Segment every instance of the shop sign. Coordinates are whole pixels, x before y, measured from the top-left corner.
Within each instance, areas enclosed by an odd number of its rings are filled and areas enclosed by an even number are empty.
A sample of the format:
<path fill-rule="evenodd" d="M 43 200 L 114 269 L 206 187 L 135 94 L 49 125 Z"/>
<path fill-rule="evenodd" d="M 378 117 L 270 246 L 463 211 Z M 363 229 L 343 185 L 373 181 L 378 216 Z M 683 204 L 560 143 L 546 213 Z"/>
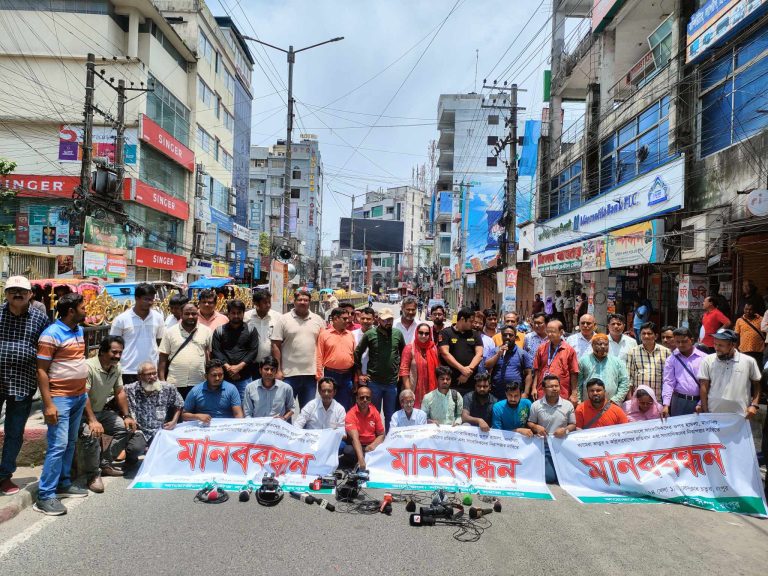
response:
<path fill-rule="evenodd" d="M 229 264 L 226 262 L 217 261 L 213 261 L 212 266 L 212 271 L 211 275 L 214 277 L 229 277 Z"/>
<path fill-rule="evenodd" d="M 231 217 L 218 210 L 212 207 L 210 210 L 211 217 L 210 221 L 218 226 L 219 230 L 220 229 L 228 234 L 232 234 L 233 227 L 233 223 Z"/>
<path fill-rule="evenodd" d="M 131 200 L 148 207 L 159 212 L 164 213 L 185 221 L 189 218 L 189 204 L 186 202 L 162 191 L 138 179 L 126 179 L 124 187 L 123 194 L 124 200 Z"/>
<path fill-rule="evenodd" d="M 248 247 L 247 257 L 252 260 L 259 257 L 260 243 L 260 230 L 249 230 Z"/>
<path fill-rule="evenodd" d="M 246 250 L 235 250 L 235 261 L 230 264 L 229 271 L 229 275 L 236 278 L 243 278 L 245 273 L 245 266 Z"/>
<path fill-rule="evenodd" d="M 65 198 L 71 200 L 74 189 L 80 185 L 80 178 L 77 176 L 65 176 L 9 174 L 5 176 L 0 176 L 0 188 L 2 188 L 16 191 L 16 196 L 20 198 L 36 198 L 45 199 L 55 197 Z"/>
<path fill-rule="evenodd" d="M 661 241 L 664 233 L 664 220 L 658 219 L 614 231 L 606 236 L 606 261 L 608 269 L 621 268 L 637 265 L 658 263 L 663 261 L 664 253 Z"/>
<path fill-rule="evenodd" d="M 582 248 L 581 244 L 577 244 L 571 246 L 549 251 L 535 255 L 536 259 L 536 266 L 538 274 L 542 276 L 555 276 L 561 274 L 574 273 L 580 271 L 582 263 Z"/>
<path fill-rule="evenodd" d="M 755 20 L 768 4 L 768 0 L 710 0 L 693 14 L 687 26 L 686 52 L 686 64 L 697 59 L 708 50 L 718 44 L 723 39 L 738 30 L 742 29 Z"/>
<path fill-rule="evenodd" d="M 684 157 L 681 156 L 649 173 L 643 175 L 626 184 L 596 198 L 576 209 L 536 226 L 534 250 L 538 252 L 606 233 L 612 229 L 652 218 L 684 207 Z"/>
<path fill-rule="evenodd" d="M 594 271 L 598 271 L 607 269 L 606 258 L 606 241 L 604 235 L 596 238 L 585 241 L 582 245 L 582 265 L 581 269 L 583 272 Z"/>
<path fill-rule="evenodd" d="M 212 267 L 213 265 L 211 261 L 195 258 L 190 259 L 190 265 L 188 269 L 187 268 L 187 273 L 195 275 L 204 276 L 212 276 Z"/>
<path fill-rule="evenodd" d="M 91 244 L 105 248 L 123 249 L 127 249 L 127 242 L 125 233 L 122 226 L 117 224 L 100 221 L 93 218 L 88 215 L 85 219 L 84 240 L 85 244 Z"/>
<path fill-rule="evenodd" d="M 141 247 L 136 247 L 134 254 L 134 264 L 138 266 L 176 271 L 186 271 L 187 267 L 187 262 L 186 257 Z"/>
<path fill-rule="evenodd" d="M 472 273 L 466 275 L 466 283 L 467 287 L 472 287 L 476 286 L 476 274 Z"/>
<path fill-rule="evenodd" d="M 82 125 L 61 125 L 59 131 L 58 162 L 82 162 L 82 148 L 84 128 Z M 94 126 L 92 132 L 92 157 L 107 157 L 110 162 L 114 162 L 116 147 L 116 130 L 110 126 Z M 125 164 L 135 165 L 137 156 L 137 129 L 128 127 L 125 132 L 124 156 Z"/>
<path fill-rule="evenodd" d="M 241 240 L 248 241 L 250 236 L 250 232 L 248 228 L 245 227 L 234 222 L 232 225 L 232 233 L 231 231 L 232 236 Z"/>
<path fill-rule="evenodd" d="M 678 289 L 678 300 L 677 305 L 680 310 L 698 310 L 703 309 L 703 302 L 707 295 L 708 291 L 708 278 L 705 276 L 697 276 L 684 274 L 681 277 Z"/>
<path fill-rule="evenodd" d="M 91 276 L 101 278 L 125 278 L 127 271 L 127 259 L 123 256 L 87 250 L 83 252 L 83 275 L 87 277 Z"/>
<path fill-rule="evenodd" d="M 747 197 L 747 209 L 752 216 L 761 217 L 768 216 L 768 190 L 764 189 L 756 189 L 751 191 Z"/>
<path fill-rule="evenodd" d="M 189 171 L 194 171 L 195 163 L 193 151 L 172 136 L 166 131 L 148 117 L 142 114 L 141 119 L 141 139 Z"/>

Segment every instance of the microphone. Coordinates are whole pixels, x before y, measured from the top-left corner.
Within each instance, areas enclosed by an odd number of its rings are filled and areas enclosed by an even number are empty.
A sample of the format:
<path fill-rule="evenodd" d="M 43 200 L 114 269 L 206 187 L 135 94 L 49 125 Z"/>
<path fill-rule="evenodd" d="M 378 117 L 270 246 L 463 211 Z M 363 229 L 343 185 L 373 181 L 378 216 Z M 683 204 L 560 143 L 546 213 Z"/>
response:
<path fill-rule="evenodd" d="M 431 516 L 423 516 L 420 514 L 410 513 L 409 524 L 412 526 L 432 526 L 436 525 L 436 521 L 435 517 Z"/>
<path fill-rule="evenodd" d="M 290 492 L 290 496 L 307 504 L 319 503 L 317 498 L 316 498 L 310 494 L 306 493 Z"/>
<path fill-rule="evenodd" d="M 416 511 L 416 504 L 413 500 L 409 498 L 407 503 L 406 506 L 406 511 L 411 513 Z"/>
<path fill-rule="evenodd" d="M 392 497 L 391 493 L 385 493 L 381 501 L 379 510 L 380 512 L 389 514 L 392 510 Z"/>
<path fill-rule="evenodd" d="M 466 506 L 471 506 L 473 502 L 472 503 L 472 499 L 471 495 L 466 495 L 463 497 L 462 504 Z"/>
<path fill-rule="evenodd" d="M 322 508 L 324 508 L 330 512 L 334 512 L 335 510 L 335 506 L 327 501 L 326 499 L 320 499 L 314 498 L 315 503 L 316 503 Z"/>
<path fill-rule="evenodd" d="M 494 512 L 500 513 L 502 510 L 502 505 L 500 501 L 501 500 L 496 499 L 494 502 L 493 507 Z"/>
<path fill-rule="evenodd" d="M 489 514 L 493 513 L 493 508 L 487 508 L 483 509 L 483 508 L 470 507 L 469 512 L 470 519 L 477 519 Z"/>
<path fill-rule="evenodd" d="M 243 485 L 240 491 L 239 496 L 239 502 L 249 502 L 252 491 L 252 487 L 250 483 L 246 483 L 248 484 Z"/>

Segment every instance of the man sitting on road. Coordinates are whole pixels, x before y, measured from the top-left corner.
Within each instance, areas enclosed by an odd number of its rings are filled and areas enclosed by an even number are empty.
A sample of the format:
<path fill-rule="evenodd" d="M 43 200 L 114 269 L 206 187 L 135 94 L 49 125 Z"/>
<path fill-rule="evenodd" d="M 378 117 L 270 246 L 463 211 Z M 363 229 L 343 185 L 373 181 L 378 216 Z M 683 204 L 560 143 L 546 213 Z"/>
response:
<path fill-rule="evenodd" d="M 516 432 L 528 437 L 532 437 L 533 433 L 527 426 L 528 417 L 530 412 L 531 402 L 528 398 L 522 398 L 522 386 L 520 382 L 511 382 L 506 385 L 506 399 L 498 401 L 493 405 L 492 418 L 492 428 Z"/>
<path fill-rule="evenodd" d="M 345 426 L 349 442 L 344 448 L 339 460 L 341 468 L 351 468 L 356 464 L 361 469 L 366 469 L 365 454 L 373 450 L 384 441 L 385 429 L 379 411 L 371 405 L 372 393 L 371 389 L 366 386 L 359 386 L 356 393 L 356 403 L 348 412 L 345 419 Z"/>
<path fill-rule="evenodd" d="M 427 415 L 428 423 L 456 426 L 462 424 L 462 417 L 463 401 L 461 395 L 455 390 L 450 388 L 452 376 L 450 368 L 446 366 L 438 366 L 436 370 L 437 388 L 423 396 L 421 408 Z"/>
<path fill-rule="evenodd" d="M 243 400 L 243 409 L 246 418 L 269 417 L 280 418 L 290 422 L 294 412 L 294 399 L 293 390 L 290 385 L 276 378 L 279 362 L 274 357 L 268 356 L 261 364 L 261 378 L 251 383 L 246 387 Z"/>
<path fill-rule="evenodd" d="M 337 384 L 333 378 L 325 377 L 319 380 L 318 385 L 319 398 L 312 399 L 301 411 L 294 424 L 297 428 L 310 429 L 345 429 L 346 412 L 341 404 L 334 399 L 337 392 Z"/>
<path fill-rule="evenodd" d="M 559 378 L 553 374 L 549 374 L 544 377 L 544 397 L 537 400 L 532 404 L 528 420 L 528 427 L 536 434 L 542 438 L 551 435 L 557 438 L 563 438 L 570 432 L 576 430 L 575 410 L 572 403 L 560 396 L 560 389 Z M 557 483 L 557 477 L 548 443 L 545 441 L 545 479 L 547 483 Z"/>
<path fill-rule="evenodd" d="M 577 429 L 585 429 L 624 424 L 628 422 L 627 416 L 619 406 L 606 398 L 606 387 L 603 381 L 598 378 L 592 378 L 586 382 L 587 399 L 576 407 L 575 413 Z"/>
<path fill-rule="evenodd" d="M 124 390 L 128 401 L 130 412 L 137 422 L 138 430 L 129 438 L 126 456 L 125 470 L 137 466 L 138 460 L 130 460 L 133 454 L 139 455 L 143 454 L 156 435 L 161 429 L 172 430 L 180 420 L 184 401 L 176 387 L 166 382 L 158 380 L 158 374 L 156 366 L 150 362 L 143 362 L 138 369 L 138 381 L 125 386 Z"/>
<path fill-rule="evenodd" d="M 205 365 L 205 381 L 193 387 L 184 402 L 183 421 L 198 421 L 205 426 L 209 425 L 212 418 L 244 418 L 239 391 L 234 385 L 224 381 L 224 364 L 219 360 L 208 360 Z"/>
<path fill-rule="evenodd" d="M 403 389 L 399 395 L 399 399 L 402 409 L 395 412 L 391 419 L 390 430 L 394 428 L 399 428 L 427 424 L 427 416 L 425 412 L 414 407 L 415 403 L 415 394 L 409 389 Z"/>
<path fill-rule="evenodd" d="M 470 392 L 463 396 L 462 419 L 462 423 L 479 427 L 482 432 L 489 432 L 492 420 L 493 406 L 498 400 L 491 392 L 489 373 L 485 372 L 477 375 L 475 379 L 475 388 L 473 392 Z"/>
<path fill-rule="evenodd" d="M 98 355 L 87 360 L 88 372 L 86 387 L 88 394 L 84 411 L 84 418 L 81 424 L 78 449 L 82 465 L 80 473 L 85 475 L 88 488 L 95 493 L 101 493 L 105 490 L 100 476 L 122 476 L 124 471 L 114 468 L 112 464 L 127 444 L 130 432 L 136 431 L 136 421 L 131 417 L 123 386 L 120 360 L 124 347 L 123 337 L 118 336 L 107 336 L 101 342 Z M 107 408 L 107 401 L 113 395 L 120 414 Z M 102 449 L 102 437 L 105 434 L 111 437 L 110 444 Z"/>

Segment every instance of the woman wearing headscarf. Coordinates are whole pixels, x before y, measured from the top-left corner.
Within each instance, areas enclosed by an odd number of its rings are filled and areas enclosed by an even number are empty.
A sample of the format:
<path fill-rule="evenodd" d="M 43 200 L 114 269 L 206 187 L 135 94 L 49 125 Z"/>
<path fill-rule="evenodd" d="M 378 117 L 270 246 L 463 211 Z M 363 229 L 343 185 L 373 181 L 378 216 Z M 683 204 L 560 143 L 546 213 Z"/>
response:
<path fill-rule="evenodd" d="M 660 418 L 662 413 L 662 407 L 656 399 L 653 389 L 645 385 L 640 385 L 628 401 L 624 402 L 623 409 L 626 414 L 629 421 L 633 422 L 649 420 Z"/>
<path fill-rule="evenodd" d="M 437 381 L 435 371 L 439 364 L 437 347 L 431 336 L 431 327 L 428 323 L 422 322 L 417 325 L 414 341 L 403 349 L 399 371 L 399 375 L 403 378 L 403 388 L 412 390 L 415 397 L 415 407 L 420 408 L 422 399 L 426 394 L 437 388 Z"/>

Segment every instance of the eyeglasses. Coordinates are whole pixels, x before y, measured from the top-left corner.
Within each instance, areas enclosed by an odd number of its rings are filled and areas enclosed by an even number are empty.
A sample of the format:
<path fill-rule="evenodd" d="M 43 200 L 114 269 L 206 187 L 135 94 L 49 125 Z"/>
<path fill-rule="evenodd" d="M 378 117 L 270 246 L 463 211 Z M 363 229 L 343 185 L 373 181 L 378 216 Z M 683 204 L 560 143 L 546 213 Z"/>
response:
<path fill-rule="evenodd" d="M 6 293 L 11 294 L 20 294 L 24 295 L 30 292 L 30 291 L 23 288 L 9 288 L 5 290 Z"/>
<path fill-rule="evenodd" d="M 370 401 L 371 400 L 371 396 L 358 396 L 358 400 L 366 401 Z"/>
<path fill-rule="evenodd" d="M 430 336 L 430 333 L 428 332 L 419 331 L 417 334 L 420 336 Z"/>

